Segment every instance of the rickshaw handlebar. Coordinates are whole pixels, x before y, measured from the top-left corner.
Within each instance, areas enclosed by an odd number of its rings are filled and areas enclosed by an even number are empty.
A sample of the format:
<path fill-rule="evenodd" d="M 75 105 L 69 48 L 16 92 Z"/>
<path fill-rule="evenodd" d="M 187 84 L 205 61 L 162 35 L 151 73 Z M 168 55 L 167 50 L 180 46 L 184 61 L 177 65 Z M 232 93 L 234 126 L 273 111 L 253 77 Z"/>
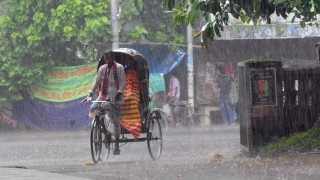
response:
<path fill-rule="evenodd" d="M 95 103 L 103 103 L 110 102 L 110 99 L 108 97 L 105 101 L 101 100 L 90 101 L 90 102 Z"/>

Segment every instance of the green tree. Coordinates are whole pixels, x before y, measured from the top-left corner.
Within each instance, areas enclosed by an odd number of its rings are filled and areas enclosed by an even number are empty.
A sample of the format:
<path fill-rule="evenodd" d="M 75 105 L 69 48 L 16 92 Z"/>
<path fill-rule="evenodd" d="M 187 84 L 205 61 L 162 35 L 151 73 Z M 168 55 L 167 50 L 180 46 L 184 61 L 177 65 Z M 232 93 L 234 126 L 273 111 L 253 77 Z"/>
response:
<path fill-rule="evenodd" d="M 173 21 L 174 24 L 178 24 L 185 23 L 193 25 L 200 20 L 200 18 L 204 19 L 206 23 L 202 27 L 200 31 L 195 34 L 195 37 L 200 37 L 202 45 L 204 45 L 209 41 L 213 41 L 215 38 L 220 37 L 221 31 L 224 31 L 224 26 L 228 24 L 230 16 L 240 20 L 244 23 L 253 22 L 255 25 L 262 21 L 266 21 L 267 23 L 271 23 L 271 15 L 275 14 L 284 18 L 287 19 L 289 13 L 293 15 L 292 22 L 294 22 L 296 18 L 300 19 L 300 25 L 303 27 L 307 25 L 318 25 L 316 21 L 317 20 L 316 16 L 320 13 L 320 0 L 241 0 L 163 0 L 163 5 L 172 11 Z M 188 11 L 190 4 L 193 7 Z"/>
<path fill-rule="evenodd" d="M 122 10 L 121 17 L 119 18 L 123 19 L 126 18 L 126 20 L 120 20 L 124 23 L 128 23 L 133 20 L 137 21 L 137 19 L 141 21 L 140 25 L 126 31 L 122 31 L 121 36 L 123 38 L 123 42 L 128 42 L 132 41 L 138 37 L 143 36 L 137 41 L 142 41 L 162 43 L 180 44 L 185 43 L 185 26 L 173 26 L 172 21 L 171 14 L 163 12 L 163 8 L 153 8 L 158 5 L 159 1 L 157 0 L 134 0 L 131 5 L 129 2 L 125 3 L 122 3 L 122 7 L 127 11 Z M 130 9 L 135 12 L 135 16 L 129 16 L 127 15 Z"/>
<path fill-rule="evenodd" d="M 0 84 L 1 92 L 1 98 L 18 100 L 22 98 L 22 92 L 29 92 L 34 82 L 39 80 L 47 74 L 53 66 L 77 65 L 88 61 L 82 57 L 85 53 L 89 53 L 99 43 L 109 42 L 112 35 L 109 27 L 110 23 L 108 10 L 110 5 L 103 0 L 43 0 L 39 1 L 35 0 L 11 0 L 4 2 L 7 7 L 7 11 L 0 16 L 0 40 L 2 45 L 0 48 L 0 65 L 1 79 Z"/>
<path fill-rule="evenodd" d="M 1 5 L 0 10 L 0 72 L 1 76 L 0 83 L 0 100 L 18 100 L 22 98 L 22 94 L 30 92 L 34 83 L 46 77 L 53 66 L 69 66 L 82 64 L 95 61 L 97 55 L 112 43 L 112 37 L 110 13 L 110 1 L 100 0 L 9 0 L 5 1 L 0 1 Z M 150 41 L 170 42 L 165 36 L 170 34 L 172 38 L 175 32 L 173 27 L 166 31 L 161 31 L 157 34 L 154 22 L 146 23 L 151 19 L 144 19 L 141 15 L 146 15 L 154 11 L 150 2 L 156 3 L 156 0 L 151 1 L 143 0 L 119 0 L 118 6 L 121 7 L 120 20 L 121 25 L 120 34 L 120 42 L 139 42 L 146 38 Z M 163 14 L 160 8 L 156 10 L 158 16 L 164 15 L 166 18 L 158 17 L 158 19 L 169 19 L 169 16 Z M 184 40 L 181 35 L 176 38 L 171 42 L 183 42 Z M 166 29 L 164 23 L 160 23 L 163 30 Z M 129 23 L 138 21 L 138 25 Z M 172 24 L 168 20 L 165 24 Z"/>

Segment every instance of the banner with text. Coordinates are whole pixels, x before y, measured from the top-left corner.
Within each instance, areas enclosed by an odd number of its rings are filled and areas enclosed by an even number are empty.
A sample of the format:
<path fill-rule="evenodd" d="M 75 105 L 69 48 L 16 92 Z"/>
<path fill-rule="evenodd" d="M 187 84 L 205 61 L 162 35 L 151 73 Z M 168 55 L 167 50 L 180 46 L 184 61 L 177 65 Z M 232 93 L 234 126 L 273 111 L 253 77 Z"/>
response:
<path fill-rule="evenodd" d="M 37 83 L 33 89 L 34 97 L 36 98 L 31 98 L 27 96 L 20 102 L 13 105 L 15 110 L 12 118 L 21 122 L 32 129 L 45 130 L 59 130 L 82 129 L 86 128 L 90 126 L 90 121 L 88 117 L 88 110 L 91 104 L 83 104 L 79 102 L 88 94 L 88 91 L 96 75 L 96 63 L 87 65 L 70 67 L 63 67 L 55 68 L 54 70 L 45 81 Z M 150 84 L 149 91 L 156 92 L 165 90 L 163 76 L 159 73 L 150 73 Z"/>

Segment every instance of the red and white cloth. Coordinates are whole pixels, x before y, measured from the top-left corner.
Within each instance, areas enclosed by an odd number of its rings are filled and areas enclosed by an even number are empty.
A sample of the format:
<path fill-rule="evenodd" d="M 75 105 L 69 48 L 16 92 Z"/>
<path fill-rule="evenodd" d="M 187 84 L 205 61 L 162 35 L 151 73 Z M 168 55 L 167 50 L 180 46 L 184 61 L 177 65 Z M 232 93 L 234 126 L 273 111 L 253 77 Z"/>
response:
<path fill-rule="evenodd" d="M 179 100 L 180 98 L 180 83 L 178 79 L 174 76 L 172 76 L 170 80 L 169 89 L 168 96 L 175 99 L 175 100 Z"/>
<path fill-rule="evenodd" d="M 134 137 L 136 140 L 140 135 L 142 127 L 141 124 L 141 119 L 139 109 L 140 98 L 139 83 L 137 72 L 132 70 L 133 71 L 130 71 L 126 72 L 126 86 L 124 92 L 124 103 L 122 106 L 121 112 L 120 121 L 121 126 L 130 132 Z"/>

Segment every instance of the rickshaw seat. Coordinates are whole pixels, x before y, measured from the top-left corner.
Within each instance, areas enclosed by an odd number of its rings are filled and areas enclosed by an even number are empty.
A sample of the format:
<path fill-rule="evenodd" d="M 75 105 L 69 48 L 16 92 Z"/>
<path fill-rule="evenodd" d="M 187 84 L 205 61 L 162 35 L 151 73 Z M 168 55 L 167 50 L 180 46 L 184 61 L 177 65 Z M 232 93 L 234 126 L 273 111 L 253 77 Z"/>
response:
<path fill-rule="evenodd" d="M 141 122 L 141 116 L 139 110 L 140 96 L 139 81 L 137 73 L 135 70 L 128 70 L 130 71 L 126 71 L 126 86 L 124 92 L 124 103 L 121 110 L 120 123 L 122 127 L 122 133 L 127 133 L 127 132 L 131 133 L 134 137 L 136 139 L 138 138 L 141 132 L 142 127 Z"/>

